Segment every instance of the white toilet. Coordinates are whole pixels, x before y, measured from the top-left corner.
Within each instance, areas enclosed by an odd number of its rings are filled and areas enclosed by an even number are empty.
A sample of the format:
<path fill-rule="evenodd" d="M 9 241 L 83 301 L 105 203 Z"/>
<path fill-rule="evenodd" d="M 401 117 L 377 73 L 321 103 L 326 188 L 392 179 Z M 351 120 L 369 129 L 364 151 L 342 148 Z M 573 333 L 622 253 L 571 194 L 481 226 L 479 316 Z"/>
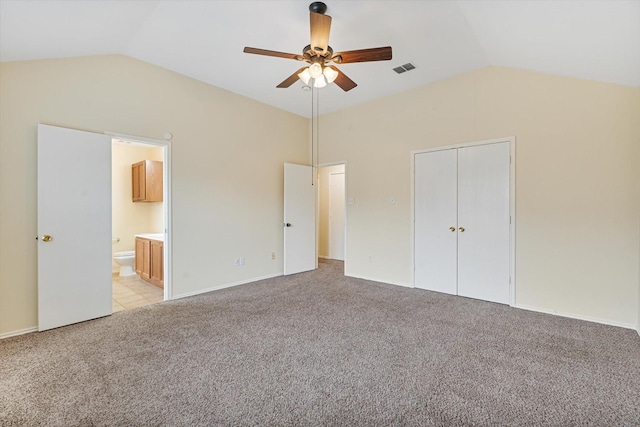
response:
<path fill-rule="evenodd" d="M 135 258 L 135 251 L 125 251 L 121 252 L 114 253 L 113 258 L 116 263 L 120 266 L 119 276 L 123 277 L 127 277 L 136 275 L 134 270 Z"/>

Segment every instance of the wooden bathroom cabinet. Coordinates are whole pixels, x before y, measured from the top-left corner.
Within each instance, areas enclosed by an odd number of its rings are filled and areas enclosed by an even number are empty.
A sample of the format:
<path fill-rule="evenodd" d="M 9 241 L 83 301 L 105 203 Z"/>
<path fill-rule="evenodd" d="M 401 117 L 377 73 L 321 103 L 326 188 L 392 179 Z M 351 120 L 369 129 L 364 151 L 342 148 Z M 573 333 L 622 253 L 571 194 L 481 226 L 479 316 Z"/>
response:
<path fill-rule="evenodd" d="M 164 284 L 163 275 L 164 270 L 163 255 L 163 242 L 158 240 L 148 239 L 140 237 L 136 237 L 135 246 L 135 269 L 140 278 L 152 284 L 162 288 Z"/>
<path fill-rule="evenodd" d="M 163 202 L 163 163 L 159 161 L 145 160 L 132 165 L 132 198 L 133 202 Z"/>

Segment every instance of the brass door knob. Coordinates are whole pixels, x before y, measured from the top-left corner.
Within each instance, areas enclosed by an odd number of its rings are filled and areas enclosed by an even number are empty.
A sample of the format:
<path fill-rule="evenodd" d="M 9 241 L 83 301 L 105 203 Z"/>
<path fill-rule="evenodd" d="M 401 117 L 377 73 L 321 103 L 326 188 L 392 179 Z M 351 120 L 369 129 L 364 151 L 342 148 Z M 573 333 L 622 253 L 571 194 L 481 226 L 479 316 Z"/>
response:
<path fill-rule="evenodd" d="M 42 239 L 44 242 L 48 242 L 52 240 L 52 236 L 48 235 L 44 235 L 43 234 Z"/>
<path fill-rule="evenodd" d="M 462 232 L 466 231 L 465 230 L 465 228 L 463 227 L 459 227 L 459 231 Z"/>
<path fill-rule="evenodd" d="M 455 232 L 455 227 L 451 226 L 453 227 L 449 227 L 449 229 L 451 232 Z"/>

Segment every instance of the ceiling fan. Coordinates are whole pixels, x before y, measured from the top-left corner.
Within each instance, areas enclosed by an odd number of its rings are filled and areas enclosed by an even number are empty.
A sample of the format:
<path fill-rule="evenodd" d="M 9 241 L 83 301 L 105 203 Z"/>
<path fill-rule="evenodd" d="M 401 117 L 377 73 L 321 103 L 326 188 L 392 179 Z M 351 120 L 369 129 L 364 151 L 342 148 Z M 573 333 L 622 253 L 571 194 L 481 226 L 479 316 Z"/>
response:
<path fill-rule="evenodd" d="M 309 5 L 310 15 L 310 44 L 305 47 L 301 55 L 249 47 L 245 47 L 243 51 L 247 53 L 304 61 L 310 64 L 299 69 L 277 86 L 279 88 L 288 88 L 299 79 L 309 86 L 309 81 L 313 86 L 319 88 L 333 82 L 346 92 L 358 85 L 337 68 L 329 63 L 342 64 L 360 62 L 382 61 L 392 59 L 392 50 L 391 46 L 356 50 L 334 53 L 333 49 L 328 45 L 332 18 L 325 14 L 327 7 L 323 2 L 314 2 Z"/>

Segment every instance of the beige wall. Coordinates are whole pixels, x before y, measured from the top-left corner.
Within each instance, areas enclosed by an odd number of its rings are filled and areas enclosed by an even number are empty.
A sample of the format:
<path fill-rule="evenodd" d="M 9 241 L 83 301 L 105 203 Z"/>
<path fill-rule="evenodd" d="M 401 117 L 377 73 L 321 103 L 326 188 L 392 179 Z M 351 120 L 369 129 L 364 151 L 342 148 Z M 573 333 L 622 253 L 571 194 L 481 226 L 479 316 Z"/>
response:
<path fill-rule="evenodd" d="M 0 63 L 0 336 L 32 328 L 37 325 L 36 204 L 36 124 L 41 123 L 102 133 L 106 130 L 127 134 L 159 139 L 167 132 L 172 132 L 172 187 L 173 275 L 174 295 L 181 295 L 261 277 L 279 274 L 282 270 L 283 162 L 304 163 L 309 159 L 308 120 L 140 61 L 120 55 L 69 59 Z M 234 256 L 245 256 L 247 265 L 239 267 L 233 265 Z M 271 260 L 271 252 L 277 253 L 276 261 Z"/>
<path fill-rule="evenodd" d="M 332 136 L 321 143 L 320 163 L 348 161 L 347 195 L 356 201 L 348 207 L 348 231 L 347 274 L 411 286 L 410 151 L 419 149 L 515 135 L 517 150 L 516 183 L 516 305 L 636 328 L 640 308 L 640 89 L 501 68 L 486 68 L 322 117 L 321 134 Z M 37 325 L 36 236 L 36 128 L 41 123 L 99 132 L 107 130 L 159 139 L 167 132 L 172 132 L 172 181 L 173 279 L 175 296 L 280 273 L 282 269 L 282 162 L 305 163 L 309 157 L 307 120 L 125 56 L 96 57 L 0 64 L 0 336 L 32 328 Z M 246 266 L 232 266 L 235 256 L 245 256 Z"/>
<path fill-rule="evenodd" d="M 163 232 L 164 215 L 162 202 L 153 202 L 145 203 L 132 201 L 132 179 L 131 164 L 146 160 L 163 161 L 163 148 L 159 147 L 135 145 L 115 142 L 112 146 L 112 235 L 114 239 L 118 238 L 120 242 L 114 242 L 112 246 L 112 253 L 124 251 L 131 251 L 135 249 L 135 234 L 148 233 L 159 233 Z M 119 266 L 112 261 L 112 268 L 118 272 Z"/>
<path fill-rule="evenodd" d="M 334 173 L 345 173 L 345 164 L 341 165 L 337 165 L 318 168 L 318 256 L 322 258 L 328 258 L 330 254 L 329 245 L 329 198 L 330 194 L 329 189 L 329 183 L 330 175 Z"/>
<path fill-rule="evenodd" d="M 516 136 L 516 306 L 583 318 L 635 328 L 638 322 L 639 302 L 639 232 L 640 202 L 638 190 L 640 182 L 640 89 L 502 68 L 486 68 L 435 83 L 404 93 L 367 103 L 322 117 L 320 134 L 329 135 L 321 144 L 320 164 L 346 160 L 349 167 L 347 197 L 355 199 L 355 204 L 348 206 L 348 233 L 347 274 L 398 284 L 412 285 L 411 258 L 411 183 L 410 154 L 412 150 L 511 136 Z M 397 203 L 388 203 L 392 195 Z"/>

